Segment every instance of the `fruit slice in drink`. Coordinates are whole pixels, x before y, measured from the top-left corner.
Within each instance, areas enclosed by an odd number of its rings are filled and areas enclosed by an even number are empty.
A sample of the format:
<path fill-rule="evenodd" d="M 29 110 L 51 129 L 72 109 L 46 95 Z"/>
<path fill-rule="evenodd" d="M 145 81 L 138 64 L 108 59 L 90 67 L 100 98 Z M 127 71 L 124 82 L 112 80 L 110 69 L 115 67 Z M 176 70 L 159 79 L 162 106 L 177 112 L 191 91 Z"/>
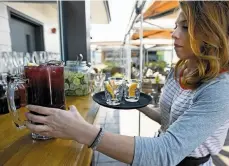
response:
<path fill-rule="evenodd" d="M 106 90 L 109 92 L 112 97 L 113 100 L 114 98 L 114 93 L 112 88 L 110 84 L 108 83 L 106 83 Z"/>
<path fill-rule="evenodd" d="M 135 97 L 135 94 L 137 87 L 138 84 L 136 83 L 132 83 L 129 87 L 129 97 Z"/>

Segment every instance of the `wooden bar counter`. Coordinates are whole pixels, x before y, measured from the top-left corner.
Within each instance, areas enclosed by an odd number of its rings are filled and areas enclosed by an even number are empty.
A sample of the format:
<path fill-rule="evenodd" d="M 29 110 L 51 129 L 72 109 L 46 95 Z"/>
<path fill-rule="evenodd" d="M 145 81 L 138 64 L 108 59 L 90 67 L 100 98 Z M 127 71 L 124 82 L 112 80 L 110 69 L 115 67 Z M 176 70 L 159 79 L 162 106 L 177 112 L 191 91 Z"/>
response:
<path fill-rule="evenodd" d="M 92 150 L 87 148 L 87 146 L 80 144 L 75 141 L 70 140 L 54 139 L 43 141 L 33 140 L 30 133 L 27 129 L 17 130 L 13 124 L 11 118 L 9 114 L 0 115 L 0 166 L 4 165 L 5 166 L 89 166 L 91 162 L 92 156 Z M 96 115 L 99 108 L 99 105 L 93 102 L 90 96 L 86 96 L 82 97 L 66 97 L 66 106 L 75 105 L 81 114 L 89 123 L 93 124 Z"/>

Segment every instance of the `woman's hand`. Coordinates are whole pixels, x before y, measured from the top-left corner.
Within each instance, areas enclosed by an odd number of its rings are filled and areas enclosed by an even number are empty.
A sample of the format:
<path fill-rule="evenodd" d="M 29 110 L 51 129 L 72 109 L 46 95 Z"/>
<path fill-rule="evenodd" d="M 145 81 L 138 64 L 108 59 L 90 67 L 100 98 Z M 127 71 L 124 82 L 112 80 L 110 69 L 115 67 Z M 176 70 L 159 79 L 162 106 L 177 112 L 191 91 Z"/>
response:
<path fill-rule="evenodd" d="M 75 106 L 70 106 L 70 110 L 66 111 L 54 108 L 49 108 L 38 106 L 29 105 L 28 108 L 30 111 L 41 114 L 46 116 L 36 115 L 35 115 L 31 113 L 26 113 L 26 116 L 28 120 L 33 122 L 34 123 L 40 123 L 43 125 L 38 125 L 30 123 L 27 123 L 27 126 L 32 132 L 46 136 L 49 136 L 59 138 L 70 139 L 78 141 L 80 143 L 90 145 L 93 141 L 99 131 L 99 129 L 90 124 L 85 121 L 81 115 L 80 115 Z"/>

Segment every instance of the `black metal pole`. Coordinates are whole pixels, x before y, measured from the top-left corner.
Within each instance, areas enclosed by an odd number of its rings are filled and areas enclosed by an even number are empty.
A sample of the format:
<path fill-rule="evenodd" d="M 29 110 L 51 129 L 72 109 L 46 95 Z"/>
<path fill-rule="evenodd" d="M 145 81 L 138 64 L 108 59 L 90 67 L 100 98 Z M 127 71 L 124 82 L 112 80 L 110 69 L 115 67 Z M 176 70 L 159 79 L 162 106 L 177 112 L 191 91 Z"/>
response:
<path fill-rule="evenodd" d="M 65 55 L 64 38 L 63 31 L 64 33 L 64 28 L 63 23 L 64 25 L 63 20 L 63 4 L 62 0 L 58 0 L 57 2 L 58 10 L 59 26 L 60 36 L 59 34 L 60 40 L 60 48 L 61 60 L 64 61 L 65 61 Z"/>

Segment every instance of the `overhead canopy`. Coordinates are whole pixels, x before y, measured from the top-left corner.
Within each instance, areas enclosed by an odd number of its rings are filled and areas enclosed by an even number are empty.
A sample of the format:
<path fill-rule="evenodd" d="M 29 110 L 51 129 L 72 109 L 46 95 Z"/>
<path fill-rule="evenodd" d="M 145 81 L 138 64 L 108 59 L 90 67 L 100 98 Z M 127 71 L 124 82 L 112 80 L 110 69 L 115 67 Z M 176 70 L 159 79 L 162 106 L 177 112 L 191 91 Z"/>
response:
<path fill-rule="evenodd" d="M 98 47 L 102 47 L 109 46 L 113 48 L 119 48 L 117 47 L 123 46 L 123 42 L 121 41 L 113 41 L 109 42 L 105 41 L 100 41 L 102 42 L 91 42 L 91 46 L 93 46 L 93 50 L 94 49 Z M 145 38 L 146 39 L 142 39 L 144 40 L 142 41 L 144 45 L 172 45 L 173 42 L 172 39 L 155 39 L 153 40 Z M 136 40 L 130 40 L 130 45 L 132 45 L 139 46 L 140 44 L 140 40 L 138 39 Z"/>
<path fill-rule="evenodd" d="M 143 33 L 143 38 L 158 39 L 171 39 L 171 35 L 172 31 L 171 29 L 163 29 L 161 30 L 145 30 Z M 139 39 L 139 33 L 134 33 L 132 36 L 132 40 L 136 40 Z"/>
<path fill-rule="evenodd" d="M 144 14 L 144 19 L 155 18 L 161 17 L 168 14 L 172 14 L 174 11 L 174 9 L 178 8 L 179 4 L 178 1 L 154 1 L 146 11 Z"/>
<path fill-rule="evenodd" d="M 150 24 L 152 24 L 147 26 L 152 26 L 153 29 L 151 29 L 145 30 L 147 29 L 143 26 L 144 31 L 143 32 L 143 38 L 152 39 L 171 39 L 171 34 L 173 30 L 171 27 L 171 25 L 175 25 L 174 24 L 172 21 L 174 21 L 177 13 L 175 11 L 176 7 L 177 9 L 179 5 L 178 1 L 154 1 L 149 7 L 144 14 L 144 20 L 148 19 L 153 18 L 153 20 L 148 20 L 146 21 Z M 140 38 L 139 35 L 138 31 L 132 35 L 132 40 L 136 40 Z M 165 17 L 168 17 L 167 20 L 170 20 L 169 24 L 170 26 L 166 26 L 167 21 L 166 21 Z M 160 19 L 156 19 L 156 18 L 160 18 Z M 155 21 L 153 22 L 149 22 L 151 21 Z M 167 16 L 170 15 L 170 17 Z M 158 21 L 156 22 L 155 22 L 156 20 Z M 158 24 L 158 28 L 157 26 Z"/>

